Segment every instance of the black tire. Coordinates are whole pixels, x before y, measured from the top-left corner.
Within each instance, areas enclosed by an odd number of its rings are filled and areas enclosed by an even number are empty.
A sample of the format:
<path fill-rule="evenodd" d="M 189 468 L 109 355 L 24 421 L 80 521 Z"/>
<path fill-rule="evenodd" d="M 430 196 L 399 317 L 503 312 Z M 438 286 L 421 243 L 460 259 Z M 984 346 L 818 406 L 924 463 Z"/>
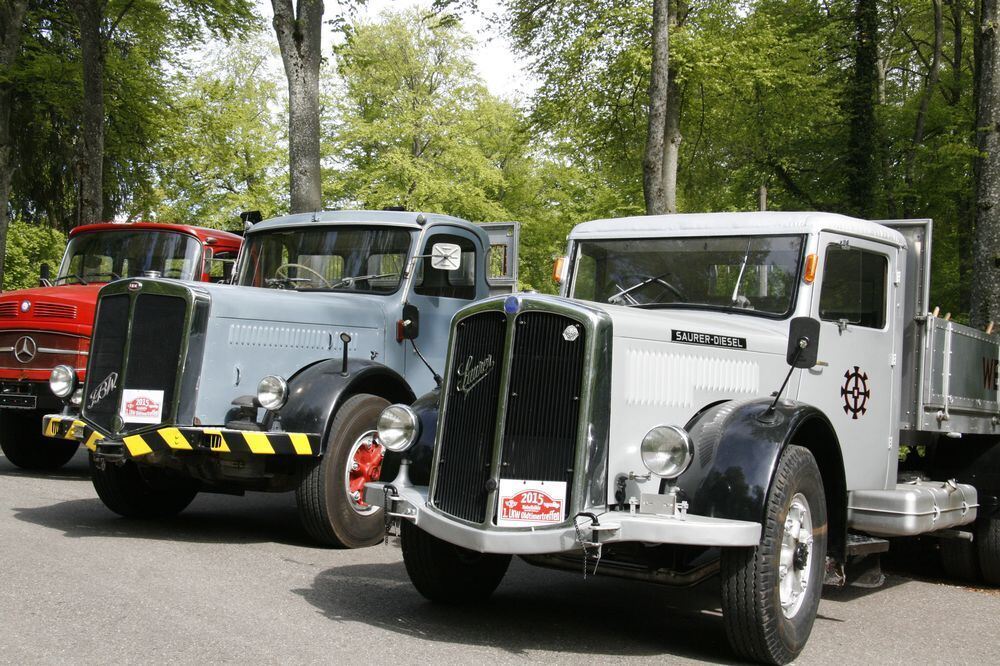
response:
<path fill-rule="evenodd" d="M 349 455 L 354 444 L 363 436 L 374 429 L 379 415 L 389 402 L 381 397 L 370 394 L 358 394 L 347 399 L 338 411 L 331 425 L 324 454 L 321 458 L 306 461 L 296 492 L 296 498 L 300 519 L 308 534 L 320 544 L 331 547 L 354 548 L 369 546 L 379 543 L 384 536 L 384 515 L 377 509 L 363 515 L 356 510 L 345 483 Z"/>
<path fill-rule="evenodd" d="M 988 584 L 996 586 L 1000 585 L 1000 516 L 994 515 L 980 519 L 976 537 L 979 562 L 983 580 Z"/>
<path fill-rule="evenodd" d="M 448 543 L 425 532 L 404 519 L 401 526 L 401 545 L 405 567 L 413 585 L 425 597 L 434 602 L 449 604 L 468 604 L 485 600 L 494 592 L 502 580 L 510 564 L 511 556 L 479 553 Z"/>
<path fill-rule="evenodd" d="M 948 577 L 959 581 L 970 582 L 978 581 L 980 575 L 979 558 L 977 550 L 977 544 L 963 539 L 942 539 L 940 545 L 940 551 L 942 567 Z"/>
<path fill-rule="evenodd" d="M 79 442 L 42 436 L 42 412 L 36 411 L 16 412 L 8 409 L 0 412 L 0 448 L 9 461 L 16 466 L 28 470 L 52 470 L 62 467 L 73 457 L 79 446 Z"/>
<path fill-rule="evenodd" d="M 721 560 L 722 608 L 727 637 L 734 651 L 742 658 L 764 663 L 783 664 L 794 660 L 804 648 L 812 629 L 820 599 L 824 575 L 827 537 L 826 502 L 822 478 L 813 455 L 804 447 L 790 446 L 781 454 L 768 495 L 760 545 L 749 548 L 723 548 Z M 805 587 L 789 610 L 791 617 L 787 617 L 781 605 L 779 564 L 786 527 L 793 501 L 797 502 L 795 516 L 800 516 L 801 498 L 805 498 L 812 529 L 811 551 L 805 561 L 795 558 L 791 574 L 806 568 Z M 790 551 L 798 553 L 801 543 Z"/>
<path fill-rule="evenodd" d="M 150 468 L 143 472 L 132 460 L 119 465 L 108 462 L 101 468 L 95 463 L 94 454 L 90 454 L 91 479 L 98 496 L 110 510 L 126 518 L 141 519 L 153 519 L 170 517 L 179 513 L 189 505 L 198 492 L 199 486 L 197 481 L 174 476 L 164 470 Z"/>

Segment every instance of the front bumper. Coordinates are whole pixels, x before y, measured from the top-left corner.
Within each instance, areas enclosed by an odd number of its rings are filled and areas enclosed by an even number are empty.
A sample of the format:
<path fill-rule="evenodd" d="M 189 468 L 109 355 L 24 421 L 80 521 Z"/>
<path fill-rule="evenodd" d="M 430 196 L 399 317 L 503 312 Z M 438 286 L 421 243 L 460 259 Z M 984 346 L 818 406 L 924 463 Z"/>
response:
<path fill-rule="evenodd" d="M 222 428 L 192 427 L 164 427 L 151 431 L 122 437 L 120 441 L 128 458 L 137 458 L 155 453 L 167 453 L 189 451 L 202 451 L 221 454 L 313 456 L 320 452 L 320 438 L 319 434 L 246 431 Z M 97 443 L 107 438 L 81 420 L 61 415 L 48 415 L 43 418 L 43 432 L 46 436 L 83 441 L 91 451 L 97 451 Z"/>
<path fill-rule="evenodd" d="M 430 534 L 448 542 L 476 552 L 521 555 L 537 555 L 575 551 L 581 548 L 580 533 L 572 526 L 508 529 L 493 528 L 489 529 L 460 522 L 431 508 L 427 501 L 427 488 L 378 482 L 366 484 L 365 502 L 382 508 L 391 518 L 409 521 Z M 757 546 L 760 539 L 761 527 L 759 523 L 691 515 L 669 516 L 611 511 L 599 515 L 596 527 L 585 521 L 580 522 L 589 542 L 605 544 L 631 542 L 729 547 Z"/>

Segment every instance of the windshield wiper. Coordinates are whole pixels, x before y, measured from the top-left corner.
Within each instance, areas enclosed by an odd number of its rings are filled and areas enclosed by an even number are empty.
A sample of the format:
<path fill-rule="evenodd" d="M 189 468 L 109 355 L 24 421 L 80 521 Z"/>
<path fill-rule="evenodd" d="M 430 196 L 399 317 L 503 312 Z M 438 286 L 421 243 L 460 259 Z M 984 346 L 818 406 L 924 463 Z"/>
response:
<path fill-rule="evenodd" d="M 399 276 L 399 272 L 389 272 L 391 273 L 373 274 L 342 278 L 330 286 L 330 289 L 334 289 L 343 286 L 353 286 L 356 282 L 395 276 Z"/>
<path fill-rule="evenodd" d="M 737 303 L 738 299 L 739 288 L 747 266 L 751 249 L 751 244 L 754 237 L 748 237 L 748 242 L 744 258 L 740 270 L 733 292 L 731 299 L 731 304 L 734 305 Z"/>
<path fill-rule="evenodd" d="M 90 283 L 78 274 L 68 274 L 61 276 L 57 277 L 55 281 L 56 283 L 67 280 L 71 278 L 74 278 L 84 285 L 90 284 Z"/>

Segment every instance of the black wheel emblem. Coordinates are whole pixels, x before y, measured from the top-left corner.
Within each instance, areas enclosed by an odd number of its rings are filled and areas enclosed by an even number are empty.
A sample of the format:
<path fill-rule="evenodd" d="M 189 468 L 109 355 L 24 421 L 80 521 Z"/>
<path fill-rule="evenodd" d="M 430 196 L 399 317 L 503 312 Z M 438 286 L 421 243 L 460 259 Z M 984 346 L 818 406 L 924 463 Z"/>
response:
<path fill-rule="evenodd" d="M 853 370 L 845 372 L 845 382 L 840 391 L 844 401 L 844 408 L 845 414 L 850 414 L 855 421 L 859 415 L 864 415 L 867 410 L 867 403 L 870 396 L 867 373 L 862 372 L 858 366 L 854 366 Z"/>

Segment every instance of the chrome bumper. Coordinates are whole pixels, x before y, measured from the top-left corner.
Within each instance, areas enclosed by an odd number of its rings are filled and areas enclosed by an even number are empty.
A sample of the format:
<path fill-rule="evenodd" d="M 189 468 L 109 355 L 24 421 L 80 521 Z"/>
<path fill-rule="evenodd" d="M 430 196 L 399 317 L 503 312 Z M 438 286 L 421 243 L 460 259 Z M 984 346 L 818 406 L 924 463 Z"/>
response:
<path fill-rule="evenodd" d="M 580 550 L 580 536 L 573 526 L 510 529 L 494 528 L 489 529 L 460 522 L 430 507 L 427 501 L 427 488 L 381 482 L 366 484 L 365 502 L 383 508 L 387 516 L 387 526 L 398 520 L 407 520 L 430 534 L 450 543 L 478 552 L 523 555 L 547 554 Z M 597 526 L 582 520 L 580 524 L 590 541 L 602 544 L 634 542 L 730 547 L 739 546 L 756 546 L 760 541 L 761 527 L 760 523 L 705 517 L 688 514 L 683 516 L 665 516 L 614 511 L 599 514 Z"/>

